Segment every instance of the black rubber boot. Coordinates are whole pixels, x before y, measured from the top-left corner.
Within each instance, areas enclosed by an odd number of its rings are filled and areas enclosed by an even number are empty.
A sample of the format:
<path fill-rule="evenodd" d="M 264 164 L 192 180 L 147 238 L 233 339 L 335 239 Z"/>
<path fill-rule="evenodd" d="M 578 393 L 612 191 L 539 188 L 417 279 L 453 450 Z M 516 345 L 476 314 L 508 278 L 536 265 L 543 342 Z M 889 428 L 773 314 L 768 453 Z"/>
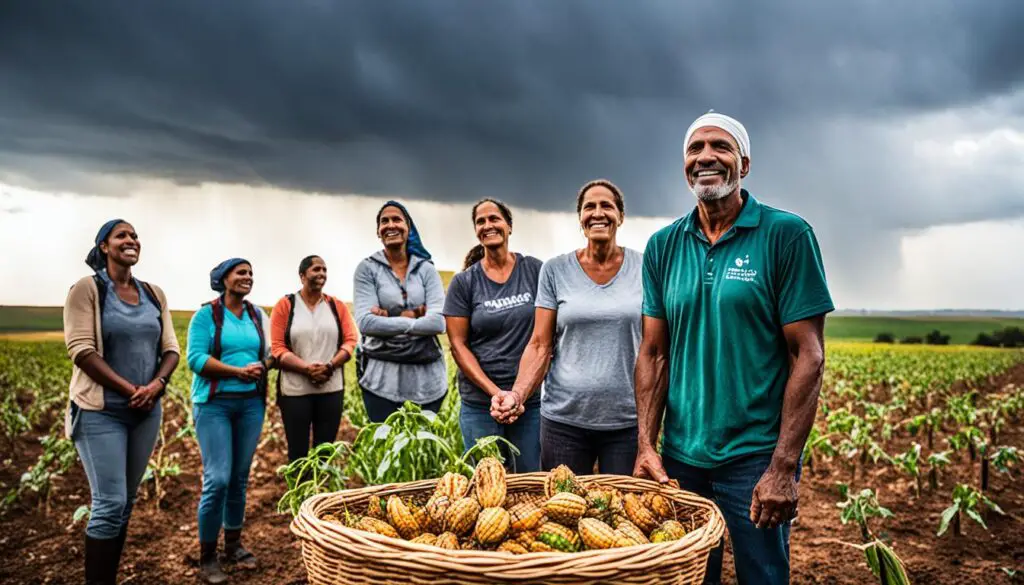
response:
<path fill-rule="evenodd" d="M 212 584 L 220 584 L 228 582 L 228 577 L 223 571 L 217 555 L 217 541 L 207 543 L 200 543 L 201 547 L 200 562 L 200 577 L 205 583 Z"/>
<path fill-rule="evenodd" d="M 257 561 L 255 556 L 241 545 L 241 529 L 232 530 L 224 529 L 225 538 L 224 555 L 225 562 L 236 566 L 242 569 L 255 569 L 257 566 Z"/>
<path fill-rule="evenodd" d="M 85 585 L 115 585 L 116 573 L 116 556 L 118 548 L 118 538 L 104 539 L 96 539 L 85 535 Z"/>
<path fill-rule="evenodd" d="M 120 561 L 122 557 L 128 531 L 128 527 L 124 526 L 119 533 L 113 558 L 111 563 L 112 567 L 111 571 L 111 582 L 116 584 L 117 576 L 119 572 Z"/>

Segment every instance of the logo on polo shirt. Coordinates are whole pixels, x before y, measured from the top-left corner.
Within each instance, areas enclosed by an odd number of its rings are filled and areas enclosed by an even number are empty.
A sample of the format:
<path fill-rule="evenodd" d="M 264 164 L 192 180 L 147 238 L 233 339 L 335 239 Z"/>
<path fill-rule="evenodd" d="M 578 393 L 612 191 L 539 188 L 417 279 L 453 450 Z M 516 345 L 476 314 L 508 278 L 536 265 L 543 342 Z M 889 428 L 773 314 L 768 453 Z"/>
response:
<path fill-rule="evenodd" d="M 742 257 L 737 257 L 734 261 L 735 267 L 729 267 L 726 271 L 724 278 L 726 280 L 733 280 L 745 282 L 754 282 L 758 273 L 757 269 L 746 268 L 750 263 L 749 254 Z"/>

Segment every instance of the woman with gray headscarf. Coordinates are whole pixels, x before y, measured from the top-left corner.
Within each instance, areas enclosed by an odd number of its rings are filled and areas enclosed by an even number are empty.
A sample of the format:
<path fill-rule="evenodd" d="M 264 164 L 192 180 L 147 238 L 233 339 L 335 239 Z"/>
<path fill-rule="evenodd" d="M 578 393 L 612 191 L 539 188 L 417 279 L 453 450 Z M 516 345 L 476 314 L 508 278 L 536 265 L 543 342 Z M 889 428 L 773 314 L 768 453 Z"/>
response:
<path fill-rule="evenodd" d="M 187 361 L 193 375 L 192 393 L 194 424 L 203 464 L 202 492 L 198 508 L 198 529 L 200 545 L 200 575 L 208 583 L 224 583 L 227 579 L 217 555 L 219 532 L 224 528 L 224 557 L 227 562 L 246 568 L 256 568 L 256 558 L 240 544 L 250 467 L 264 422 L 267 372 L 272 363 L 270 355 L 270 321 L 265 312 L 245 299 L 252 289 L 253 273 L 251 264 L 243 258 L 232 258 L 217 265 L 210 273 L 210 287 L 221 295 L 200 308 L 193 316 L 188 330 Z"/>
<path fill-rule="evenodd" d="M 70 289 L 63 310 L 64 333 L 68 354 L 74 364 L 70 385 L 70 402 L 65 421 L 66 434 L 74 441 L 91 489 L 90 516 L 85 535 L 85 582 L 91 584 L 114 584 L 138 487 L 157 439 L 161 418 L 161 398 L 178 363 L 180 351 L 164 292 L 158 286 L 137 280 L 131 271 L 140 258 L 141 244 L 133 226 L 121 219 L 112 219 L 100 227 L 86 261 L 94 274 L 82 278 Z"/>
<path fill-rule="evenodd" d="M 371 422 L 381 422 L 408 401 L 434 412 L 440 411 L 448 386 L 446 362 L 437 336 L 445 332 L 443 283 L 406 208 L 396 201 L 387 201 L 376 214 L 377 234 L 384 247 L 357 265 L 354 277 L 354 314 L 363 339 L 357 350 L 357 370 L 364 403 Z"/>

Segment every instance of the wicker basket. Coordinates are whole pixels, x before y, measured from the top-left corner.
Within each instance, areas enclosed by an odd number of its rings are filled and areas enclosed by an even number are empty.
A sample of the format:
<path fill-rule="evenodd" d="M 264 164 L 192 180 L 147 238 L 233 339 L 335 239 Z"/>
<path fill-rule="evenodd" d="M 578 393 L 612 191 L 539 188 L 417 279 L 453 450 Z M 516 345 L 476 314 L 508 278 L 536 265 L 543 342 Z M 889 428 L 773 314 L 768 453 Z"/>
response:
<path fill-rule="evenodd" d="M 627 547 L 569 553 L 530 553 L 517 555 L 501 552 L 470 550 L 446 550 L 348 528 L 338 523 L 320 519 L 327 513 L 365 510 L 368 498 L 373 494 L 384 497 L 395 494 L 426 499 L 433 491 L 436 480 L 374 486 L 313 496 L 306 500 L 291 525 L 292 532 L 301 540 L 303 559 L 311 585 L 358 584 L 392 584 L 453 585 L 507 583 L 532 584 L 660 584 L 693 585 L 702 583 L 710 550 L 720 544 L 725 530 L 724 518 L 713 503 L 692 493 L 637 478 L 614 475 L 588 475 L 579 478 L 594 485 L 614 487 L 625 493 L 655 491 L 672 501 L 682 517 L 689 517 L 693 530 L 680 540 Z M 508 493 L 542 493 L 546 472 L 507 475 Z"/>

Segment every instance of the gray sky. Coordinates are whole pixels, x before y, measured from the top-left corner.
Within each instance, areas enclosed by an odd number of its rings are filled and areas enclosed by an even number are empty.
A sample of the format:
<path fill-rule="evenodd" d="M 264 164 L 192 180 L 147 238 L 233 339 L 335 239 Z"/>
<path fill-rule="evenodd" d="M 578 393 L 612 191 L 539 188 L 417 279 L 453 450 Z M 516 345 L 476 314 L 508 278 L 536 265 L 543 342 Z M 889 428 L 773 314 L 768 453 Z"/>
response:
<path fill-rule="evenodd" d="M 85 0 L 55 8 L 33 0 L 11 0 L 0 5 L 0 183 L 46 192 L 136 196 L 139 180 L 165 180 L 163 191 L 146 190 L 153 206 L 172 205 L 175 190 L 214 182 L 299 192 L 385 196 L 463 205 L 485 195 L 502 197 L 519 209 L 570 211 L 576 188 L 591 177 L 608 177 L 625 189 L 628 215 L 672 218 L 693 207 L 681 173 L 681 140 L 690 121 L 711 107 L 745 122 L 752 141 L 752 172 L 745 185 L 763 200 L 810 219 L 825 250 L 830 281 L 851 305 L 880 304 L 905 273 L 904 238 L 945 232 L 928 229 L 1024 217 L 1024 28 L 1024 3 L 1017 1 L 878 2 L 870 0 L 844 3 L 797 0 L 705 3 L 518 0 L 514 2 L 298 2 L 177 0 L 166 4 Z M 1009 294 L 992 302 L 1014 309 L 1024 304 Z M 970 291 L 950 301 L 974 307 Z M 0 215 L 19 211 L 0 204 Z"/>

